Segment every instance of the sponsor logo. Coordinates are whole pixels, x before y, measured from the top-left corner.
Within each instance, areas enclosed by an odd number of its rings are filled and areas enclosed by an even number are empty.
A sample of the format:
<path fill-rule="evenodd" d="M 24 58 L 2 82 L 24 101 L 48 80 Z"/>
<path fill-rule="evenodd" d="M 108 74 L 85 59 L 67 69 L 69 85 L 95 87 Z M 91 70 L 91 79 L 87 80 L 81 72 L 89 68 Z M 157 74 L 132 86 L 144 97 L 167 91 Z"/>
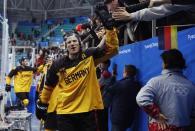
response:
<path fill-rule="evenodd" d="M 131 49 L 125 49 L 120 51 L 119 50 L 119 54 L 124 54 L 132 52 L 131 51 Z"/>
<path fill-rule="evenodd" d="M 144 45 L 145 49 L 149 49 L 154 47 L 158 47 L 158 43 L 152 43 L 150 44 Z"/>
<path fill-rule="evenodd" d="M 190 40 L 191 40 L 195 39 L 195 34 L 191 35 L 187 35 L 187 39 Z"/>

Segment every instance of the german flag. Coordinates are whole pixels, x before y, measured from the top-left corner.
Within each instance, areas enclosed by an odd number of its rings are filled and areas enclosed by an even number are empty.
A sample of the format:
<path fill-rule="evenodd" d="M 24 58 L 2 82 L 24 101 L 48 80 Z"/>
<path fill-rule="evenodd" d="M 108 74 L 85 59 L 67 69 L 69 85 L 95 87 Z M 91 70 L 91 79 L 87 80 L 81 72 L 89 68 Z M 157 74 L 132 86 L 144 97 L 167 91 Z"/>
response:
<path fill-rule="evenodd" d="M 159 28 L 158 31 L 158 37 L 159 35 L 158 41 L 159 45 L 159 49 L 164 50 L 172 49 L 176 49 L 178 48 L 178 44 L 177 31 L 177 26 L 166 26 L 162 28 Z"/>

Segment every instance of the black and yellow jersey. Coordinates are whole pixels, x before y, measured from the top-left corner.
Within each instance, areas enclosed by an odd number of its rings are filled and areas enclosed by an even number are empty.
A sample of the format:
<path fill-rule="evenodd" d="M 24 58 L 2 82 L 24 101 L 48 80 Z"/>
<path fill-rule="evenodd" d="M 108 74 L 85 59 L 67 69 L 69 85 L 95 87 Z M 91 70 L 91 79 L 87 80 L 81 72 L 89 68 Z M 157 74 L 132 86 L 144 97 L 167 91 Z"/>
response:
<path fill-rule="evenodd" d="M 49 105 L 48 112 L 52 112 L 55 106 L 57 114 L 70 114 L 83 112 L 87 112 L 94 109 L 103 109 L 102 99 L 101 98 L 101 94 L 99 90 L 99 85 L 97 81 L 95 68 L 93 59 L 92 55 L 88 57 L 83 59 L 77 64 L 75 66 L 68 62 L 72 60 L 67 60 L 69 58 L 64 58 L 65 60 L 60 60 L 57 62 L 64 63 L 60 61 L 66 61 L 63 67 L 65 67 L 66 68 L 61 68 L 57 71 L 56 76 L 54 74 L 47 79 L 48 80 L 49 79 L 53 81 L 58 81 L 58 82 L 51 96 Z M 47 80 L 45 84 L 49 84 Z M 51 71 L 48 75 L 52 74 Z M 55 103 L 55 97 L 57 98 Z"/>
<path fill-rule="evenodd" d="M 39 94 L 40 92 L 43 88 L 45 84 L 45 77 L 47 73 L 47 70 L 50 68 L 51 64 L 45 64 L 43 65 L 40 66 L 41 71 L 40 69 L 41 77 L 38 82 L 37 85 L 36 90 Z"/>
<path fill-rule="evenodd" d="M 75 60 L 71 60 L 67 55 L 53 62 L 50 69 L 48 71 L 45 86 L 41 95 L 40 98 L 43 103 L 49 103 L 48 113 L 49 112 L 57 111 L 57 114 L 70 114 L 86 112 L 97 109 L 103 109 L 103 104 L 99 84 L 96 75 L 96 69 L 95 65 L 99 62 L 104 61 L 114 54 L 116 54 L 116 50 L 118 49 L 118 39 L 115 31 L 108 31 L 107 36 L 109 40 L 107 40 L 107 48 L 89 48 L 81 53 L 80 51 L 80 56 Z M 111 38 L 108 37 L 113 37 Z"/>
<path fill-rule="evenodd" d="M 30 92 L 30 89 L 32 82 L 34 72 L 36 72 L 36 69 L 28 66 L 22 67 L 23 66 L 20 66 L 16 67 L 17 68 L 11 70 L 11 71 L 6 78 L 6 84 L 10 85 L 11 81 L 11 79 L 14 75 L 14 89 L 15 93 L 22 92 Z"/>

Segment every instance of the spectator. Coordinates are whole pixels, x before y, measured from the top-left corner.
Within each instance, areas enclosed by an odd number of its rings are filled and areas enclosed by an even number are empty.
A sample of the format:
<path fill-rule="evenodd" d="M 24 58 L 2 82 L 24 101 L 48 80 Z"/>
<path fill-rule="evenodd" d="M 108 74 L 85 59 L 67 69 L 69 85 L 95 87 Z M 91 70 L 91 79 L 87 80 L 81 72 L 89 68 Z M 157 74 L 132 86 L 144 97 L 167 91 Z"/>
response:
<path fill-rule="evenodd" d="M 158 6 L 162 4 L 179 4 L 184 5 L 187 4 L 185 5 L 190 4 L 195 4 L 195 1 L 193 0 L 150 0 L 150 4 L 149 7 L 156 6 Z"/>
<path fill-rule="evenodd" d="M 35 63 L 35 67 L 39 67 L 40 65 L 44 64 L 45 60 L 45 56 L 46 58 L 49 53 L 47 49 L 41 49 L 40 48 L 39 53 L 37 56 Z"/>
<path fill-rule="evenodd" d="M 115 83 L 115 77 L 112 77 L 111 71 L 110 73 L 108 69 L 110 65 L 110 60 L 107 60 L 105 61 L 101 63 L 100 64 L 101 75 L 99 81 L 102 97 L 104 105 L 104 109 L 103 110 L 99 110 L 98 113 L 98 119 L 99 127 L 100 131 L 108 131 L 108 113 L 110 104 L 110 100 L 111 100 L 110 96 L 106 96 L 110 94 L 106 93 L 107 88 Z"/>
<path fill-rule="evenodd" d="M 191 115 L 195 115 L 193 112 L 195 108 L 195 86 L 182 74 L 182 70 L 186 68 L 185 60 L 182 54 L 179 50 L 173 49 L 167 50 L 169 51 L 164 51 L 161 55 L 163 62 L 163 68 L 162 75 L 152 78 L 140 91 L 137 96 L 137 102 L 139 106 L 143 108 L 145 112 L 149 115 L 150 119 L 149 120 L 149 131 L 189 131 L 190 119 Z"/>
<path fill-rule="evenodd" d="M 179 25 L 194 24 L 195 22 L 194 9 L 195 5 L 181 5 L 173 4 L 175 5 L 169 4 L 165 4 L 160 6 L 155 7 L 147 8 L 131 13 L 129 13 L 125 10 L 121 8 L 117 9 L 113 14 L 113 18 L 117 20 L 128 20 L 132 22 L 135 21 L 146 21 L 157 20 L 156 22 L 156 26 L 159 27 L 164 26 L 175 25 Z M 182 29 L 188 28 L 186 27 L 182 27 Z M 181 20 L 178 21 L 178 19 L 179 19 Z M 181 19 L 181 17 L 184 19 Z"/>
<path fill-rule="evenodd" d="M 136 80 L 137 70 L 135 66 L 133 65 L 125 65 L 124 71 L 123 74 L 123 79 L 117 82 L 107 90 L 110 94 L 112 99 L 111 106 L 111 115 L 112 131 L 126 131 L 127 128 L 131 127 L 133 122 L 134 122 L 136 112 L 137 112 L 138 107 L 136 103 L 136 96 L 140 89 L 140 83 L 137 81 Z"/>
<path fill-rule="evenodd" d="M 114 19 L 119 20 L 119 18 L 127 22 L 128 20 L 131 21 L 131 20 L 128 16 L 128 14 L 130 13 L 126 12 L 125 7 L 126 6 L 139 3 L 139 1 L 137 0 L 133 0 L 130 2 L 126 0 L 105 0 L 105 4 L 107 5 L 107 9 L 111 12 L 112 12 L 113 15 L 112 15 Z M 151 38 L 152 35 L 151 30 L 151 22 L 145 21 L 138 21 L 140 22 L 130 23 L 129 32 L 131 32 L 131 40 L 130 42 L 138 41 L 146 39 Z M 120 31 L 120 38 L 119 36 L 120 43 L 124 43 L 124 35 L 123 35 L 126 28 L 126 26 L 122 26 L 124 27 L 121 27 L 119 31 Z M 119 9 L 120 9 L 120 15 L 119 13 L 117 15 L 117 12 L 119 12 Z M 124 12 L 121 11 L 122 9 Z M 144 31 L 143 29 L 144 27 Z"/>
<path fill-rule="evenodd" d="M 159 6 L 155 7 L 147 8 L 131 13 L 129 13 L 124 9 L 126 8 L 121 7 L 117 8 L 112 14 L 113 18 L 116 20 L 121 20 L 138 21 L 150 21 L 155 19 L 159 19 L 166 16 L 171 15 L 180 11 L 187 10 L 192 10 L 194 6 L 192 5 L 175 5 L 168 4 Z"/>

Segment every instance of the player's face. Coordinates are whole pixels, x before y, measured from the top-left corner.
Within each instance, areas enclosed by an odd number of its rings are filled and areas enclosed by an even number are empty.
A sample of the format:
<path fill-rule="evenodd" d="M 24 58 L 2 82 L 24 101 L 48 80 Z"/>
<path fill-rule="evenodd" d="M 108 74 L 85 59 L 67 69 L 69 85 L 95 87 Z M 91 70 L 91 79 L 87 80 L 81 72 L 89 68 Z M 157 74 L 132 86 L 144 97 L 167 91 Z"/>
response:
<path fill-rule="evenodd" d="M 28 66 L 28 60 L 26 58 L 22 63 L 23 66 Z"/>
<path fill-rule="evenodd" d="M 66 41 L 67 47 L 67 49 L 70 55 L 74 55 L 78 53 L 80 49 L 80 47 L 79 42 L 76 36 L 72 36 L 68 37 Z"/>

